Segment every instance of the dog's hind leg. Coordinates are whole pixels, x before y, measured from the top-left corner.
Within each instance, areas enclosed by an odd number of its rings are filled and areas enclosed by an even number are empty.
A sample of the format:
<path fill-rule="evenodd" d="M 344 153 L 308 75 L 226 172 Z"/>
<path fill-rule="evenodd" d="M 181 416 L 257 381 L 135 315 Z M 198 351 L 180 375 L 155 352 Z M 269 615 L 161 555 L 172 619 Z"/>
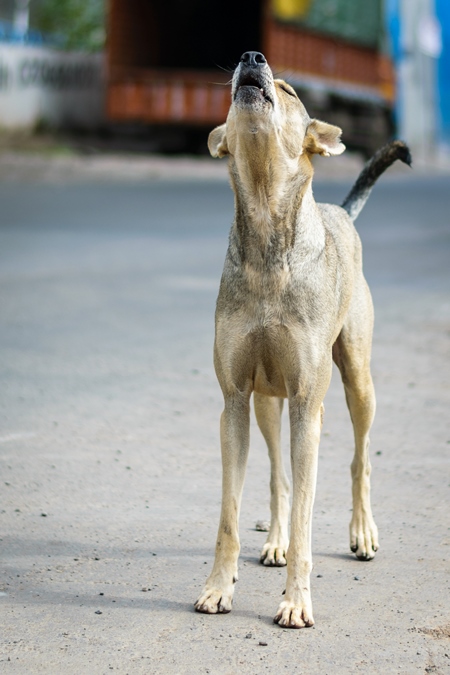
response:
<path fill-rule="evenodd" d="M 346 399 L 354 429 L 355 447 L 354 457 L 351 465 L 352 483 L 353 513 L 350 525 L 350 547 L 359 560 L 371 560 L 378 548 L 378 531 L 372 515 L 370 499 L 370 480 L 371 466 L 369 458 L 369 432 L 374 418 L 376 403 L 370 368 L 371 343 L 373 322 L 373 312 L 370 294 L 366 285 L 364 284 L 349 314 L 341 332 L 333 348 L 333 358 L 340 371 L 345 390 Z"/>
<path fill-rule="evenodd" d="M 271 496 L 270 500 L 271 518 L 270 528 L 267 540 L 262 550 L 260 558 L 261 563 L 267 566 L 286 566 L 286 554 L 288 543 L 289 493 L 289 483 L 283 466 L 280 441 L 281 427 L 281 416 L 283 405 L 283 399 L 265 396 L 254 392 L 254 403 L 257 422 L 267 445 L 271 467 L 270 490 Z"/>
<path fill-rule="evenodd" d="M 210 614 L 231 612 L 235 581 L 238 577 L 238 558 L 240 548 L 238 530 L 239 513 L 249 447 L 249 433 L 250 393 L 237 391 L 233 394 L 225 396 L 225 405 L 220 424 L 223 477 L 222 486 L 222 508 L 216 544 L 215 559 L 212 571 L 195 606 L 197 611 Z"/>

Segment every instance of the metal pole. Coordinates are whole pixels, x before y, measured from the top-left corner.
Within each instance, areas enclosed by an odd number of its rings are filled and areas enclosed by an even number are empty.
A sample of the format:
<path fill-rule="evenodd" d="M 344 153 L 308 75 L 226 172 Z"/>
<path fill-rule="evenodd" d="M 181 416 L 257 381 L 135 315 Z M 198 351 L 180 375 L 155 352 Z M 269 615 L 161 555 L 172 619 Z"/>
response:
<path fill-rule="evenodd" d="M 29 6 L 30 0 L 15 0 L 15 6 L 13 22 L 14 28 L 16 32 L 23 38 L 26 34 L 28 30 L 29 26 Z"/>

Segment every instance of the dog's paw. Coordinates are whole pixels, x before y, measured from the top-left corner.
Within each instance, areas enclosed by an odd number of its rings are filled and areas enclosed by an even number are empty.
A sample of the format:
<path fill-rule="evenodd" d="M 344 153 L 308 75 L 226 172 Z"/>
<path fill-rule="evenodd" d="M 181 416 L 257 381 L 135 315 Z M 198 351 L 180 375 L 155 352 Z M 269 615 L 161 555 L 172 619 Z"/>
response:
<path fill-rule="evenodd" d="M 365 561 L 373 559 L 379 547 L 378 538 L 378 529 L 371 515 L 354 514 L 350 524 L 350 547 L 358 559 Z"/>
<path fill-rule="evenodd" d="M 233 592 L 226 591 L 214 587 L 206 586 L 203 590 L 201 595 L 195 604 L 195 610 L 202 613 L 212 614 L 223 613 L 229 613 L 232 608 L 232 604 Z"/>
<path fill-rule="evenodd" d="M 288 601 L 284 601 L 280 605 L 274 619 L 274 623 L 286 628 L 294 628 L 296 629 L 313 626 L 314 625 L 314 621 L 312 613 L 312 607 L 305 604 L 303 605 L 296 605 Z"/>
<path fill-rule="evenodd" d="M 260 561 L 263 565 L 268 566 L 286 566 L 287 562 L 286 557 L 286 547 L 280 546 L 271 542 L 267 542 L 262 549 L 260 557 Z"/>

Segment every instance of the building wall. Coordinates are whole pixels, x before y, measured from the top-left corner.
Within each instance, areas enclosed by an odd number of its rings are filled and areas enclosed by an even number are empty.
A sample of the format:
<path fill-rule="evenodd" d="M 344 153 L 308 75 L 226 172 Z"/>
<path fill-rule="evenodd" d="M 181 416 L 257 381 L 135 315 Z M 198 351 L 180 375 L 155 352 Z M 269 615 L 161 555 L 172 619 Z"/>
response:
<path fill-rule="evenodd" d="M 0 44 L 0 127 L 13 129 L 30 128 L 42 123 L 55 128 L 96 129 L 104 123 L 105 80 L 104 54 L 87 54 L 56 51 L 46 48 L 6 44 Z"/>

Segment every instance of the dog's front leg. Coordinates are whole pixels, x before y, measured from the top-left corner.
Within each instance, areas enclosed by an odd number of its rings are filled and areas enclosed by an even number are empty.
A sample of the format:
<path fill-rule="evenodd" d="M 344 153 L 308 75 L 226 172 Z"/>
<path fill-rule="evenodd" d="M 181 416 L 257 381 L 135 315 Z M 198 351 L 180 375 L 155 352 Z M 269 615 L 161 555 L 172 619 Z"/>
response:
<path fill-rule="evenodd" d="M 239 513 L 249 447 L 249 400 L 250 394 L 238 392 L 231 396 L 225 396 L 225 406 L 221 418 L 221 443 L 223 472 L 222 495 L 222 507 L 213 568 L 200 597 L 195 604 L 196 611 L 207 613 L 226 613 L 231 611 L 234 586 L 238 576 L 238 559 L 240 547 L 238 529 Z"/>
<path fill-rule="evenodd" d="M 289 400 L 291 436 L 291 452 L 293 495 L 291 522 L 290 541 L 287 557 L 287 581 L 284 601 L 280 605 L 274 619 L 281 627 L 300 628 L 314 625 L 310 588 L 310 575 L 312 567 L 311 538 L 311 523 L 316 484 L 318 449 L 321 426 L 321 405 L 311 409 L 311 405 L 299 402 L 296 398 Z"/>

